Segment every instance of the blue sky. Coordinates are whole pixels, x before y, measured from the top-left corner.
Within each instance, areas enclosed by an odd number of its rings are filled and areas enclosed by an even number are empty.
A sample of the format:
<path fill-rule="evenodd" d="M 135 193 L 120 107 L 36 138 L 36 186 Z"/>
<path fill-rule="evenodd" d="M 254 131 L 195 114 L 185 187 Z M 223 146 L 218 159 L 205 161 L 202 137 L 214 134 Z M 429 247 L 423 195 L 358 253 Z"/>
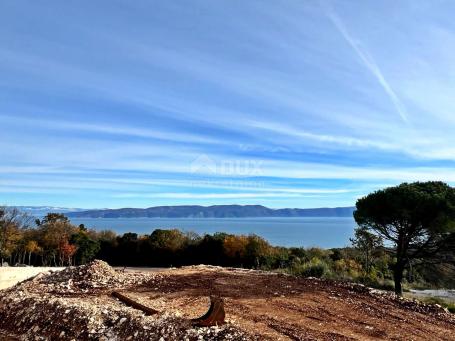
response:
<path fill-rule="evenodd" d="M 352 206 L 357 198 L 373 190 L 405 181 L 438 180 L 455 183 L 455 29 L 453 1 L 189 1 L 15 1 L 0 2 L 0 203 L 10 205 L 48 205 L 72 207 L 142 207 L 185 204 L 261 204 L 271 207 Z"/>

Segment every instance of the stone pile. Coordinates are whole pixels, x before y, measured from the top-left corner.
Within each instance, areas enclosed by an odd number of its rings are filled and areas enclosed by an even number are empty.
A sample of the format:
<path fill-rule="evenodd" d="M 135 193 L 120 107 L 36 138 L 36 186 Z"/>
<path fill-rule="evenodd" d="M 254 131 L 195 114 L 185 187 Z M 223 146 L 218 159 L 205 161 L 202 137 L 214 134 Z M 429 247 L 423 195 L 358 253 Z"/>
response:
<path fill-rule="evenodd" d="M 70 267 L 60 271 L 45 273 L 0 292 L 0 332 L 17 335 L 23 340 L 168 340 L 252 340 L 250 336 L 238 328 L 229 324 L 218 327 L 194 328 L 188 320 L 165 311 L 156 315 L 146 316 L 140 311 L 126 306 L 109 295 L 112 290 L 137 287 L 143 285 L 153 285 L 162 277 L 158 274 L 125 273 L 114 270 L 106 263 L 98 260 L 89 264 L 77 267 Z"/>
<path fill-rule="evenodd" d="M 230 325 L 215 327 L 193 328 L 188 321 L 171 314 L 165 313 L 154 316 L 145 316 L 141 312 L 131 308 L 115 305 L 82 301 L 74 298 L 57 298 L 46 295 L 40 297 L 23 294 L 15 297 L 8 296 L 0 299 L 0 305 L 8 306 L 8 310 L 0 308 L 0 328 L 20 336 L 24 340 L 120 340 L 243 340 L 251 340 L 245 333 Z"/>
<path fill-rule="evenodd" d="M 384 302 L 393 302 L 405 309 L 425 314 L 429 314 L 428 313 L 439 316 L 445 316 L 446 319 L 451 320 L 455 323 L 455 315 L 450 313 L 447 308 L 442 307 L 438 304 L 431 304 L 425 303 L 416 299 L 405 298 L 398 296 L 393 293 L 374 289 L 370 289 L 370 294 L 380 300 Z"/>
<path fill-rule="evenodd" d="M 416 299 L 412 299 L 399 296 L 392 292 L 371 288 L 361 284 L 346 282 L 333 282 L 331 283 L 334 287 L 338 287 L 346 289 L 354 293 L 366 294 L 384 303 L 392 302 L 405 309 L 425 314 L 429 313 L 440 316 L 444 316 L 449 320 L 455 321 L 455 316 L 452 314 L 445 308 L 437 304 L 431 304 L 425 303 Z"/>
<path fill-rule="evenodd" d="M 116 271 L 105 262 L 100 260 L 96 260 L 88 264 L 76 267 L 68 267 L 63 270 L 54 272 L 42 273 L 35 277 L 23 283 L 21 287 L 33 292 L 37 291 L 58 294 L 78 294 L 82 293 L 91 294 L 96 294 L 102 291 L 115 288 L 120 289 L 144 284 L 150 281 L 158 280 L 160 275 L 152 274 L 130 273 L 127 274 L 120 271 Z"/>

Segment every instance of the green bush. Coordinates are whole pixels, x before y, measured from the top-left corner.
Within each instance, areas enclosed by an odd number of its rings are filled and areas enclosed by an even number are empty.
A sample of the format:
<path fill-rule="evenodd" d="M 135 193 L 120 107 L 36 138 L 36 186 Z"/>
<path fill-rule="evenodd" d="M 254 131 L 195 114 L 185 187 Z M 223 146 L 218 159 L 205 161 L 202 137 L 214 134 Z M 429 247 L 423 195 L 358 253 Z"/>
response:
<path fill-rule="evenodd" d="M 298 276 L 307 277 L 313 277 L 320 278 L 329 274 L 330 272 L 329 266 L 324 262 L 320 260 L 317 258 L 313 258 L 310 262 L 306 262 L 301 265 L 300 265 L 294 270 L 294 274 Z"/>
<path fill-rule="evenodd" d="M 450 310 L 448 311 L 455 314 L 455 303 L 451 303 L 447 305 L 447 309 Z"/>
<path fill-rule="evenodd" d="M 446 303 L 444 300 L 444 299 L 437 297 L 430 297 L 423 299 L 424 302 L 430 304 L 438 304 L 442 306 Z"/>
<path fill-rule="evenodd" d="M 312 261 L 313 259 L 318 260 L 322 260 L 326 261 L 330 260 L 330 256 L 333 252 L 330 250 L 324 249 L 316 247 L 312 247 L 305 250 L 307 260 Z"/>

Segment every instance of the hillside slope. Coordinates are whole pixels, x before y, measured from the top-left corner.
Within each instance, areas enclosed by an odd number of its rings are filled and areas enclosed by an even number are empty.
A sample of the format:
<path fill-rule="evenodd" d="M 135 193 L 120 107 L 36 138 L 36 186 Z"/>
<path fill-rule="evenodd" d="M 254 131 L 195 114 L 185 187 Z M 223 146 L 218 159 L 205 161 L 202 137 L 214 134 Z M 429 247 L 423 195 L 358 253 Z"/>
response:
<path fill-rule="evenodd" d="M 256 217 L 351 217 L 355 207 L 319 208 L 303 209 L 295 208 L 273 209 L 258 205 L 219 205 L 209 206 L 185 205 L 183 206 L 161 206 L 146 208 L 132 208 L 110 209 L 93 210 L 78 212 L 72 212 L 68 213 L 68 217 L 81 218 L 182 218 L 233 218 Z"/>

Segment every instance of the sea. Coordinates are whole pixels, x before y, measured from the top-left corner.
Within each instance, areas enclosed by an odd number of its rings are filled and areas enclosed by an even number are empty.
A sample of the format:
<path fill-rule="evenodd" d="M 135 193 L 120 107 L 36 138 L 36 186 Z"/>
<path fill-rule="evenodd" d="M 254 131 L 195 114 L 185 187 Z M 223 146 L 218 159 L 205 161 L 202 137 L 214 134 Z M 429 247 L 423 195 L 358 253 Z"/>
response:
<path fill-rule="evenodd" d="M 268 217 L 264 218 L 71 218 L 72 223 L 77 225 L 83 224 L 88 228 L 99 230 L 111 229 L 118 234 L 129 232 L 140 234 L 150 234 L 156 229 L 170 229 L 175 228 L 185 231 L 195 232 L 201 235 L 222 232 L 233 234 L 255 234 L 265 239 L 272 245 L 290 247 L 314 247 L 331 248 L 348 246 L 350 243 L 349 238 L 353 236 L 355 225 L 353 217 L 299 217 L 285 218 Z"/>

